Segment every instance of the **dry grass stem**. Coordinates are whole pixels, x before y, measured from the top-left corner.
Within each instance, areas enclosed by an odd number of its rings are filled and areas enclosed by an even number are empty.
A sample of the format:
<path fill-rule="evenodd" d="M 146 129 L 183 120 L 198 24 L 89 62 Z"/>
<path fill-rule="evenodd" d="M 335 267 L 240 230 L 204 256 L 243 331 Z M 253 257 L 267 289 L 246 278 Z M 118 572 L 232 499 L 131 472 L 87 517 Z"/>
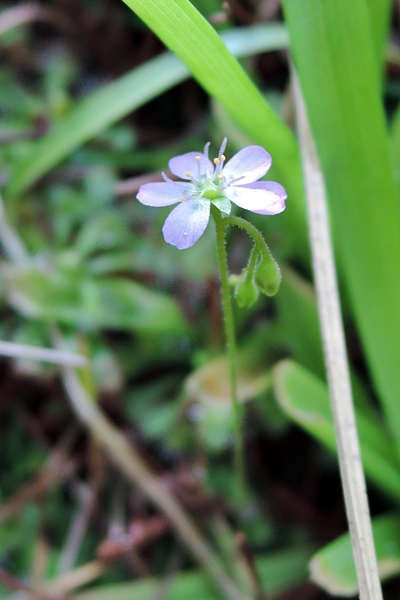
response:
<path fill-rule="evenodd" d="M 354 411 L 338 289 L 335 268 L 332 242 L 330 233 L 325 186 L 298 81 L 294 75 L 294 84 L 297 121 L 301 150 L 306 191 L 308 216 L 313 265 L 320 321 L 335 430 L 341 476 L 347 514 L 355 561 L 361 600 L 382 600 L 382 595 L 378 572 L 367 497 Z"/>

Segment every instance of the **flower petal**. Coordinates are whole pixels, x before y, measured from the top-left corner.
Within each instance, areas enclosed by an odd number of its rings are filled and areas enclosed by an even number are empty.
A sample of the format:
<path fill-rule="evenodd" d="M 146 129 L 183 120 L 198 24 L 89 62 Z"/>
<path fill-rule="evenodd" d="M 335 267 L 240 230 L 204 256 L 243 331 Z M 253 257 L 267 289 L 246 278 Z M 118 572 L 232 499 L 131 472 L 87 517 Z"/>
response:
<path fill-rule="evenodd" d="M 206 229 L 209 220 L 210 210 L 210 202 L 199 199 L 194 199 L 180 204 L 170 213 L 165 222 L 163 228 L 163 234 L 166 242 L 175 246 L 179 249 L 185 249 L 190 247 L 199 239 Z"/>
<path fill-rule="evenodd" d="M 172 182 L 158 182 L 145 184 L 141 186 L 137 195 L 137 198 L 142 204 L 150 206 L 158 207 L 171 205 L 181 201 L 183 197 L 186 197 L 194 191 L 194 187 L 191 183 Z"/>
<path fill-rule="evenodd" d="M 264 175 L 271 166 L 272 160 L 268 152 L 260 146 L 254 145 L 245 148 L 236 153 L 227 163 L 223 169 L 222 173 L 226 179 L 226 183 L 239 178 L 238 185 L 248 184 L 254 182 Z"/>
<path fill-rule="evenodd" d="M 202 177 L 212 173 L 214 168 L 212 163 L 202 152 L 191 152 L 172 158 L 169 162 L 169 167 L 172 173 L 183 179 L 190 179 L 192 178 L 197 181 Z M 200 157 L 197 161 L 196 157 Z"/>
<path fill-rule="evenodd" d="M 229 187 L 224 190 L 225 196 L 240 207 L 259 214 L 268 215 L 273 215 L 278 214 L 285 209 L 285 200 L 287 196 L 286 192 L 281 185 L 275 182 L 265 181 L 254 183 L 245 186 L 233 186 Z"/>

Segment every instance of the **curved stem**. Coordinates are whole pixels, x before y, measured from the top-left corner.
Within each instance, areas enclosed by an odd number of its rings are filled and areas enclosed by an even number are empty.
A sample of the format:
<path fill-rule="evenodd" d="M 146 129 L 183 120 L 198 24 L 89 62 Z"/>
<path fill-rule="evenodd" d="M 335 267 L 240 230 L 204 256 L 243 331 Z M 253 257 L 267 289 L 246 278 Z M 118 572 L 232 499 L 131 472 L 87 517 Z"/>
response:
<path fill-rule="evenodd" d="M 234 216 L 229 216 L 223 219 L 224 228 L 229 225 L 234 225 L 243 229 L 252 237 L 255 243 L 257 249 L 263 257 L 271 258 L 271 255 L 268 246 L 263 237 L 260 231 L 253 225 L 251 223 L 240 217 Z"/>
<path fill-rule="evenodd" d="M 254 271 L 259 257 L 259 249 L 255 243 L 252 248 L 248 262 L 247 269 L 247 278 L 250 282 L 251 281 L 254 275 Z"/>
<path fill-rule="evenodd" d="M 234 424 L 234 461 L 235 469 L 240 487 L 241 494 L 243 494 L 245 488 L 244 469 L 244 459 L 242 431 L 241 423 L 242 421 L 242 409 L 237 396 L 237 355 L 233 313 L 229 283 L 229 276 L 226 251 L 225 246 L 225 229 L 227 219 L 222 217 L 219 210 L 215 207 L 211 205 L 211 210 L 212 216 L 215 222 L 216 230 L 217 251 L 221 285 L 221 294 L 226 344 L 228 353 L 230 377 L 230 389 L 233 412 Z"/>

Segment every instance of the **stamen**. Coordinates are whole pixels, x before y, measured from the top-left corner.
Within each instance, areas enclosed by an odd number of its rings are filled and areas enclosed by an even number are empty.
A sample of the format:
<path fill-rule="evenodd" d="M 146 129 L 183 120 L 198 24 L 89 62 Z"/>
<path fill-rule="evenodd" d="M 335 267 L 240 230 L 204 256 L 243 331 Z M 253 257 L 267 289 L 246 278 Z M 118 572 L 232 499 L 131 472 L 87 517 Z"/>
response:
<path fill-rule="evenodd" d="M 218 158 L 214 158 L 213 161 L 215 165 L 216 163 L 216 165 L 220 163 L 220 159 Z"/>
<path fill-rule="evenodd" d="M 217 177 L 220 181 L 224 179 L 224 175 L 222 174 L 218 174 Z"/>
<path fill-rule="evenodd" d="M 163 178 L 165 182 L 172 183 L 173 183 L 173 180 L 168 177 L 163 171 L 162 174 L 161 172 Z"/>
<path fill-rule="evenodd" d="M 201 158 L 200 154 L 199 156 L 198 154 L 195 158 L 196 161 L 199 162 Z"/>
<path fill-rule="evenodd" d="M 226 136 L 223 140 L 218 154 L 219 158 L 221 158 L 225 150 L 227 144 L 227 140 Z"/>
<path fill-rule="evenodd" d="M 188 170 L 186 173 L 186 177 L 191 178 L 192 176 L 190 172 Z"/>
<path fill-rule="evenodd" d="M 209 150 L 210 142 L 207 142 L 207 143 L 204 148 L 204 154 L 203 152 L 206 161 L 207 167 L 206 165 L 205 171 L 206 177 L 209 178 L 211 174 L 209 168 L 208 164 L 209 156 Z M 199 163 L 198 163 L 199 165 L 201 164 Z M 200 165 L 199 168 L 200 170 Z"/>
<path fill-rule="evenodd" d="M 222 162 L 224 162 L 226 159 L 225 155 L 221 154 L 221 158 L 220 156 Z"/>

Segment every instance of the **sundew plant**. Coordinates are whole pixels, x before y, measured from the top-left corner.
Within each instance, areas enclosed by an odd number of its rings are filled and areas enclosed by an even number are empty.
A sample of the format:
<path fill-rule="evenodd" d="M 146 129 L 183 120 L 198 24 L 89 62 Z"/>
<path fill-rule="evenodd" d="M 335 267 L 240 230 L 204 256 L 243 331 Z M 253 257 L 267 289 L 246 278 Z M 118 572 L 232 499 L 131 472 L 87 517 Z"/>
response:
<path fill-rule="evenodd" d="M 0 9 L 0 270 L 1 274 L 0 515 L 0 599 L 21 597 L 117 600 L 158 597 L 242 600 L 349 597 L 376 600 L 400 597 L 400 112 L 399 103 L 400 18 L 397 4 L 384 0 L 256 0 L 89 0 L 84 3 L 8 3 Z"/>

